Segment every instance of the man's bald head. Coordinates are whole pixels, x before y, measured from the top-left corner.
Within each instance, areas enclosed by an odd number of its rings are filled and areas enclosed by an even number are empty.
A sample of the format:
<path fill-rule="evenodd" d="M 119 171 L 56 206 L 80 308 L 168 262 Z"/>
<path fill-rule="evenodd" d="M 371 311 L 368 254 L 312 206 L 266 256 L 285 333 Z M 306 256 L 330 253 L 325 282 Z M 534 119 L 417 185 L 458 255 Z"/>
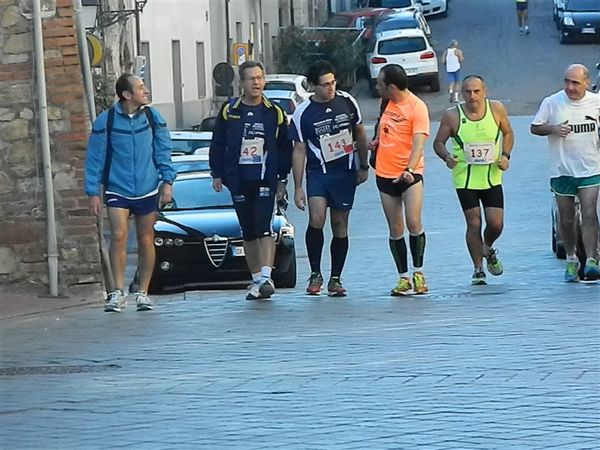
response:
<path fill-rule="evenodd" d="M 575 101 L 581 100 L 584 97 L 589 86 L 589 71 L 583 64 L 572 64 L 566 69 L 564 77 L 565 88 L 565 92 L 569 99 Z"/>

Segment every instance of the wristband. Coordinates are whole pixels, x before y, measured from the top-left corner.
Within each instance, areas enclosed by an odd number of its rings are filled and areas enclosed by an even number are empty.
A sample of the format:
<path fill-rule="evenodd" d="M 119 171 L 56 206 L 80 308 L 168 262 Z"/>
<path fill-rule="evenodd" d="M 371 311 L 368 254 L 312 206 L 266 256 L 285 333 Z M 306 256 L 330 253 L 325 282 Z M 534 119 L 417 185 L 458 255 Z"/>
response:
<path fill-rule="evenodd" d="M 413 169 L 409 167 L 408 167 L 404 170 L 407 172 L 411 174 L 411 175 L 414 174 L 414 169 Z"/>

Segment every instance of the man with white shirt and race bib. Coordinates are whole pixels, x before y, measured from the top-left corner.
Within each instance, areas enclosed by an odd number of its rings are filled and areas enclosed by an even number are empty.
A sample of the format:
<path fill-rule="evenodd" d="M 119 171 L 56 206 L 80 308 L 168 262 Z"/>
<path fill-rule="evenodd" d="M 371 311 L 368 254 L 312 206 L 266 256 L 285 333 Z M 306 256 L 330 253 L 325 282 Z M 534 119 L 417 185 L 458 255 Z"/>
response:
<path fill-rule="evenodd" d="M 323 282 L 321 267 L 321 258 L 324 241 L 323 229 L 326 219 L 327 208 L 330 207 L 330 217 L 333 236 L 330 248 L 331 254 L 331 274 L 327 288 L 329 296 L 346 296 L 346 291 L 341 282 L 341 275 L 348 250 L 348 217 L 354 201 L 356 186 L 366 181 L 368 177 L 367 136 L 361 121 L 361 114 L 356 100 L 349 94 L 336 90 L 335 70 L 328 61 L 317 61 L 308 69 L 307 78 L 314 90 L 312 97 L 299 106 L 294 113 L 290 130 L 290 138 L 295 141 L 292 167 L 295 186 L 294 202 L 303 211 L 308 203 L 309 222 L 305 237 L 311 272 L 307 294 L 319 296 Z M 306 168 L 306 194 L 302 186 L 303 176 Z M 356 141 L 357 155 L 353 150 Z"/>
<path fill-rule="evenodd" d="M 246 262 L 252 275 L 252 280 L 246 300 L 269 299 L 275 290 L 271 275 L 275 254 L 275 241 L 272 225 L 275 207 L 275 200 L 283 197 L 291 162 L 292 147 L 287 135 L 287 120 L 283 110 L 263 96 L 265 81 L 264 67 L 260 62 L 248 61 L 239 66 L 239 74 L 244 94 L 225 103 L 218 114 L 210 150 L 210 165 L 214 191 L 221 192 L 223 184 L 229 188 L 242 232 Z"/>
<path fill-rule="evenodd" d="M 501 234 L 503 227 L 504 205 L 502 185 L 502 172 L 508 169 L 510 156 L 514 141 L 513 133 L 506 110 L 501 102 L 487 99 L 486 87 L 482 78 L 476 75 L 470 75 L 463 80 L 462 91 L 463 103 L 449 109 L 443 114 L 438 132 L 434 140 L 434 150 L 452 171 L 453 182 L 467 223 L 466 241 L 474 267 L 472 285 L 486 285 L 486 275 L 483 269 L 483 257 L 487 259 L 487 268 L 491 275 L 497 276 L 503 274 L 503 267 L 497 256 L 497 252 L 492 246 Z M 483 206 L 486 225 L 482 236 L 481 204 Z M 452 137 L 452 151 L 446 150 L 446 141 Z"/>

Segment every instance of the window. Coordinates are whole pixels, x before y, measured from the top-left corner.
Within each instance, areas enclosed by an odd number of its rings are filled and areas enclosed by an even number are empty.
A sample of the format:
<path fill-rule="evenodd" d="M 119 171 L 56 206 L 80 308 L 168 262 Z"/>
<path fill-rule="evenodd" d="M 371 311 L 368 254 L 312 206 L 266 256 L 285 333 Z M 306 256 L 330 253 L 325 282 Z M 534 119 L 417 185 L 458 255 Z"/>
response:
<path fill-rule="evenodd" d="M 152 96 L 152 75 L 151 68 L 150 49 L 149 47 L 150 45 L 148 41 L 142 41 L 141 44 L 141 55 L 145 56 L 146 59 L 145 64 L 143 80 L 144 78 L 144 84 L 150 91 Z"/>
<path fill-rule="evenodd" d="M 205 53 L 204 42 L 196 42 L 196 59 L 197 71 L 198 93 L 198 98 L 206 98 L 206 74 Z"/>
<path fill-rule="evenodd" d="M 419 52 L 426 49 L 426 43 L 424 39 L 419 37 L 412 38 L 400 38 L 381 41 L 379 44 L 379 55 L 388 55 Z"/>

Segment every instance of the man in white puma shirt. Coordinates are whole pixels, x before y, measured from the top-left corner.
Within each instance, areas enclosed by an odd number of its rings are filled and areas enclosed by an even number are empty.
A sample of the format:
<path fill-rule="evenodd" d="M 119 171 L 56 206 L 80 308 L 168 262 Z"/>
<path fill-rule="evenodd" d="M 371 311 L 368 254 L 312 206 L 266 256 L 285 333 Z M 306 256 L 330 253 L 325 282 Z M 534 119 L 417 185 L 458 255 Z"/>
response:
<path fill-rule="evenodd" d="M 575 211 L 575 196 L 579 196 L 582 220 L 582 236 L 587 258 L 584 270 L 584 278 L 595 280 L 600 279 L 600 271 L 597 260 L 598 226 L 597 204 L 600 184 L 600 137 L 599 133 L 600 111 L 600 95 L 589 91 L 589 73 L 586 67 L 580 64 L 573 64 L 567 68 L 564 78 L 565 88 L 558 92 L 544 99 L 531 125 L 531 133 L 541 136 L 548 136 L 550 151 L 551 189 L 555 195 L 560 217 L 560 232 L 567 255 L 567 264 L 564 281 L 571 282 L 578 281 L 579 262 L 576 256 L 577 233 Z"/>

